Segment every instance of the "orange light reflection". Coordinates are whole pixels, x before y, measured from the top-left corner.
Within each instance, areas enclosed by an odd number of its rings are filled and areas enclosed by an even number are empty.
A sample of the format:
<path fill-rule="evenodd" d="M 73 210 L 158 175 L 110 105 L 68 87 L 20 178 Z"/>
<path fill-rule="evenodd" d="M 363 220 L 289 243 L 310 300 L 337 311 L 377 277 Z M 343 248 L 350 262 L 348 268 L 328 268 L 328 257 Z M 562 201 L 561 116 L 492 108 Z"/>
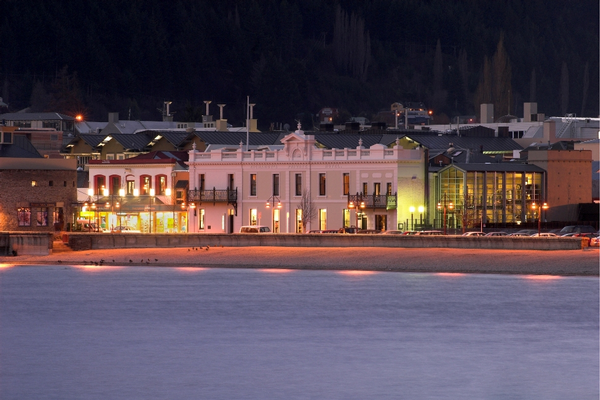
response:
<path fill-rule="evenodd" d="M 179 271 L 186 272 L 196 272 L 208 270 L 208 268 L 204 268 L 200 267 L 201 268 L 189 267 L 176 267 L 175 269 Z"/>
<path fill-rule="evenodd" d="M 465 275 L 464 273 L 443 272 L 442 272 L 438 273 L 434 273 L 439 276 L 454 277 L 461 277 Z"/>
<path fill-rule="evenodd" d="M 0 264 L 0 269 L 9 268 L 13 267 L 15 265 L 11 264 Z"/>
<path fill-rule="evenodd" d="M 354 270 L 348 270 L 346 271 L 336 271 L 340 274 L 345 275 L 357 276 L 358 275 L 370 275 L 378 273 L 376 271 L 372 271 Z"/>
<path fill-rule="evenodd" d="M 295 270 L 287 269 L 259 269 L 260 272 L 273 273 L 290 273 L 294 271 Z"/>
<path fill-rule="evenodd" d="M 525 275 L 524 278 L 530 280 L 543 281 L 550 280 L 554 280 L 562 278 L 560 277 L 562 276 L 552 275 Z"/>

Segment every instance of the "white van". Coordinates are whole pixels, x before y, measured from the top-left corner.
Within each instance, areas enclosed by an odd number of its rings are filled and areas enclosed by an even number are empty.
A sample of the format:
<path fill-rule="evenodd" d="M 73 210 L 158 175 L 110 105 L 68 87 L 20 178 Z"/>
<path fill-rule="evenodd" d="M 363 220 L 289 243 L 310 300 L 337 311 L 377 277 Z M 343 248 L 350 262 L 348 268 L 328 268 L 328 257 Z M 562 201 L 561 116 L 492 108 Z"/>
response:
<path fill-rule="evenodd" d="M 270 233 L 271 231 L 269 227 L 265 226 L 252 225 L 250 226 L 244 226 L 240 227 L 239 233 Z"/>

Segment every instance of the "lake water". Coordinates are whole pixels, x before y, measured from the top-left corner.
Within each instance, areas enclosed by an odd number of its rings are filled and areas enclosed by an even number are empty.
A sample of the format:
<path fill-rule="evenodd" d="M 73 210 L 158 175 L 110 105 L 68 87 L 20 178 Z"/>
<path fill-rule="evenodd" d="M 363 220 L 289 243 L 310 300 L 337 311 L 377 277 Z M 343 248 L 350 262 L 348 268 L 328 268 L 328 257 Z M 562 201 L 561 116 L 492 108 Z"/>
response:
<path fill-rule="evenodd" d="M 598 278 L 441 274 L 223 269 L 42 266 L 0 268 L 0 399 L 499 399 L 599 399 L 599 289 Z"/>

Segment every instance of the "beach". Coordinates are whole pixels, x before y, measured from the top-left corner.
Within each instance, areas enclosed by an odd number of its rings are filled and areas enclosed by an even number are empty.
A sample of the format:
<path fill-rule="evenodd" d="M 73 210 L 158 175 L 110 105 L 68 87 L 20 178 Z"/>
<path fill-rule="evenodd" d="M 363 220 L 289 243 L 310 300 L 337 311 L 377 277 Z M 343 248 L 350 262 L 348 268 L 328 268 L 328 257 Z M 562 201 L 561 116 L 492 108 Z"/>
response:
<path fill-rule="evenodd" d="M 378 247 L 344 248 L 273 247 L 257 246 L 251 247 L 141 248 L 75 251 L 64 249 L 56 249 L 48 256 L 16 256 L 0 257 L 0 266 L 21 265 L 77 265 L 100 266 L 131 266 L 229 268 L 265 268 L 280 269 L 382 271 L 401 272 L 521 274 L 576 276 L 599 276 L 599 248 L 586 248 L 579 250 L 555 250 L 551 251 L 527 250 L 454 249 L 448 248 L 384 248 Z"/>

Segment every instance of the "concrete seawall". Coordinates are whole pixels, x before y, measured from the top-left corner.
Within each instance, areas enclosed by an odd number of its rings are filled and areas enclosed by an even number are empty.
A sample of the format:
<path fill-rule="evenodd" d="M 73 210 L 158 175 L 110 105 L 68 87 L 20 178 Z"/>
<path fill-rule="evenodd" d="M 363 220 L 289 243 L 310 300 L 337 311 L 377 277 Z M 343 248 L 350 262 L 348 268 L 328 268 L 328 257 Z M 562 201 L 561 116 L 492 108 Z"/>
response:
<path fill-rule="evenodd" d="M 53 240 L 53 234 L 46 232 L 0 232 L 0 255 L 47 255 L 51 252 Z"/>
<path fill-rule="evenodd" d="M 291 247 L 354 247 L 419 248 L 450 248 L 516 250 L 577 250 L 582 248 L 582 240 L 578 238 L 543 238 L 521 237 L 474 237 L 452 236 L 414 236 L 358 234 L 354 235 L 340 234 L 119 234 L 97 233 L 70 233 L 63 238 L 73 250 L 91 250 L 133 248 L 172 248 L 214 246 L 237 247 L 260 246 Z"/>

